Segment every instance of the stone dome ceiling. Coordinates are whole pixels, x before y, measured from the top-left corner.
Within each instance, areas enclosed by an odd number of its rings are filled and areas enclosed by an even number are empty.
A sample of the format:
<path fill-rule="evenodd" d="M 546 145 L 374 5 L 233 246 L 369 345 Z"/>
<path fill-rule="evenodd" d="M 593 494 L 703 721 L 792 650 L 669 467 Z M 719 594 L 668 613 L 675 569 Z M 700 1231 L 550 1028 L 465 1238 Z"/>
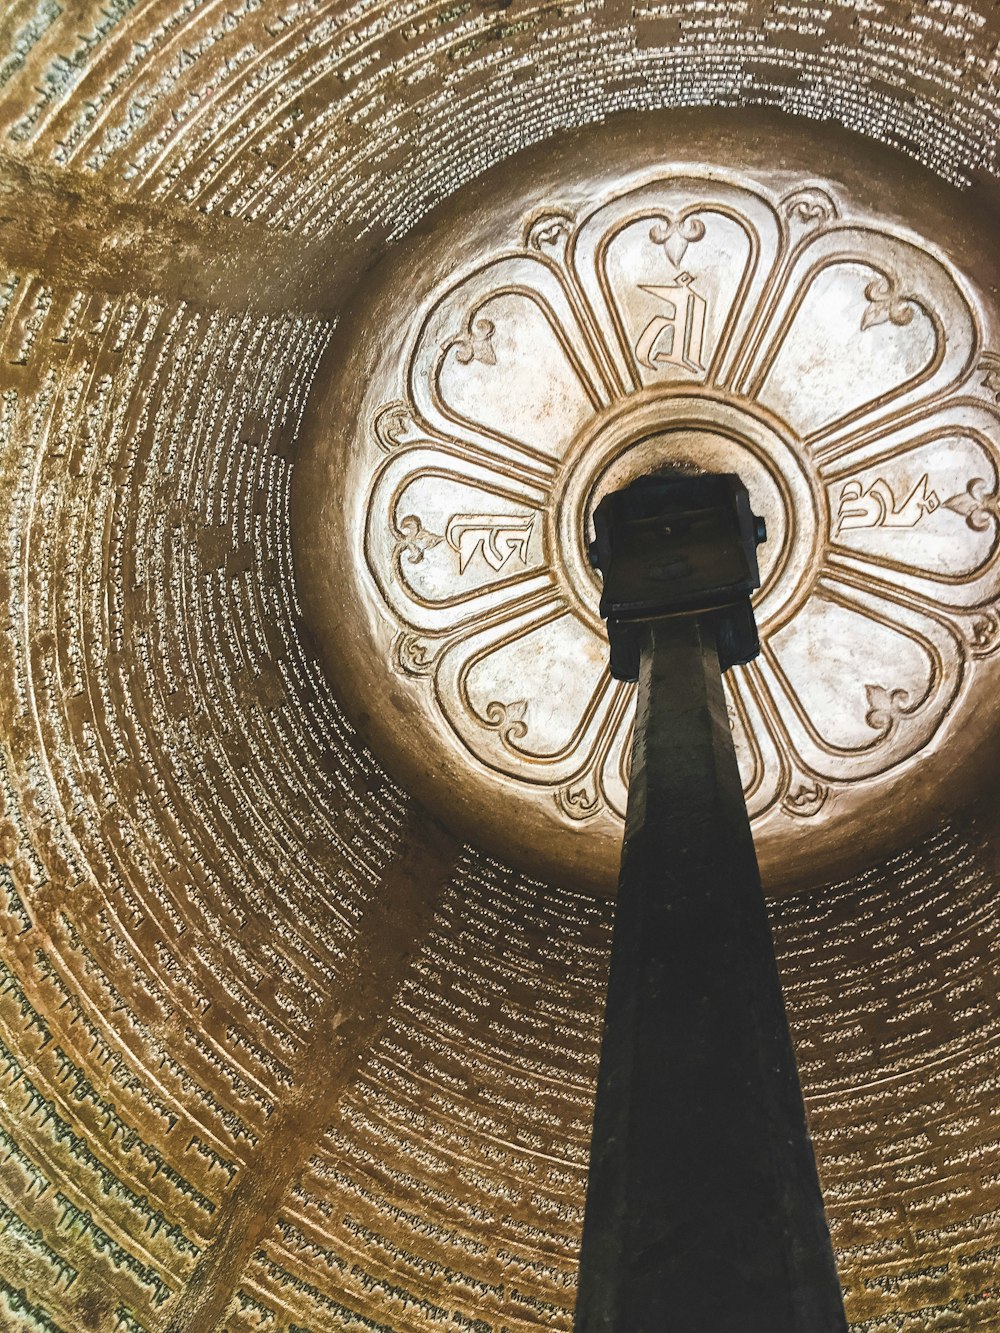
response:
<path fill-rule="evenodd" d="M 12 0 L 0 16 L 0 479 L 1 511 L 0 898 L 5 934 L 0 963 L 0 1327 L 35 1331 L 569 1329 L 612 909 L 604 898 L 518 870 L 453 832 L 386 772 L 341 710 L 305 621 L 291 557 L 290 483 L 341 311 L 360 275 L 440 201 L 514 151 L 624 111 L 751 106 L 796 117 L 823 151 L 828 120 L 906 155 L 917 192 L 932 173 L 965 190 L 970 212 L 988 220 L 997 205 L 1000 19 L 989 0 L 620 4 L 365 4 L 217 0 Z M 996 797 L 924 818 L 920 832 L 847 880 L 803 886 L 772 905 L 777 947 L 853 1333 L 1000 1329 Z"/>

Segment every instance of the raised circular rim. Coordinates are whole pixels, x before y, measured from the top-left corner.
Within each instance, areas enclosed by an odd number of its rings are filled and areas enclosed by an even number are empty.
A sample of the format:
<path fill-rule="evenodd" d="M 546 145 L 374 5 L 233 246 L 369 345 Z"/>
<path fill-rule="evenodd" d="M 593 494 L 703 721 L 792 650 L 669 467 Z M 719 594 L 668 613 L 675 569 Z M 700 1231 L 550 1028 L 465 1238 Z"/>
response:
<path fill-rule="evenodd" d="M 810 530 L 799 534 L 779 555 L 754 603 L 760 629 L 775 630 L 788 621 L 809 592 L 815 552 L 805 549 L 828 529 L 828 508 L 816 477 L 810 474 L 796 451 L 791 430 L 773 414 L 748 401 L 737 404 L 712 391 L 683 386 L 665 386 L 645 391 L 614 405 L 610 411 L 596 415 L 568 448 L 547 519 L 550 528 L 549 547 L 554 568 L 560 569 L 566 586 L 572 590 L 579 614 L 602 636 L 605 630 L 595 604 L 601 587 L 587 554 L 588 529 L 601 477 L 630 451 L 650 440 L 687 431 L 712 435 L 751 454 L 772 480 L 783 504 L 788 534 L 801 522 Z M 793 563 L 798 565 L 793 587 L 780 588 L 786 572 Z M 776 451 L 788 469 L 776 466 Z M 772 604 L 783 594 L 777 609 Z"/>

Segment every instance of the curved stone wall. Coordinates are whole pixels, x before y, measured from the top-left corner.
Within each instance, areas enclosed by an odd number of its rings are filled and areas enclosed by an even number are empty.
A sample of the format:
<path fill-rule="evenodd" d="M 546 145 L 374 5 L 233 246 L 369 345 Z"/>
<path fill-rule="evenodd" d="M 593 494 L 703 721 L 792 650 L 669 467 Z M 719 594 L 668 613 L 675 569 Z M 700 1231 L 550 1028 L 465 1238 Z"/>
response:
<path fill-rule="evenodd" d="M 75 1330 L 569 1328 L 611 908 L 586 896 L 532 881 L 456 842 L 363 751 L 326 687 L 301 620 L 289 554 L 288 491 L 298 432 L 342 291 L 382 244 L 484 166 L 561 127 L 647 106 L 759 102 L 866 130 L 955 181 L 995 191 L 999 23 L 989 3 L 776 3 L 358 5 L 238 0 L 7 4 L 0 25 L 0 543 L 0 905 L 4 938 L 0 976 L 0 1327 Z M 974 827 L 955 823 L 856 881 L 792 896 L 774 907 L 779 951 L 855 1333 L 999 1328 L 1000 1117 L 996 1084 L 995 865 Z"/>

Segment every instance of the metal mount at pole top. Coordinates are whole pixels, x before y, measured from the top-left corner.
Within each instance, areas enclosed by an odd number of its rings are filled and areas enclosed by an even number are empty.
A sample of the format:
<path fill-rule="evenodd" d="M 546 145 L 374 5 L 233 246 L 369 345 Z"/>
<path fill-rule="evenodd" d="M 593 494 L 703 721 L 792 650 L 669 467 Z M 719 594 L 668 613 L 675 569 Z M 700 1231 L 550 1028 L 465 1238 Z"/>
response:
<path fill-rule="evenodd" d="M 672 615 L 699 615 L 713 622 L 722 670 L 748 662 L 759 653 L 759 642 L 749 596 L 761 584 L 755 548 L 767 538 L 764 519 L 753 514 L 746 486 L 736 474 L 692 474 L 669 470 L 637 478 L 629 486 L 605 496 L 594 513 L 595 538 L 589 549 L 591 563 L 604 575 L 600 612 L 607 622 L 611 648 L 611 672 L 617 679 L 636 680 L 639 672 L 640 626 L 650 619 Z"/>

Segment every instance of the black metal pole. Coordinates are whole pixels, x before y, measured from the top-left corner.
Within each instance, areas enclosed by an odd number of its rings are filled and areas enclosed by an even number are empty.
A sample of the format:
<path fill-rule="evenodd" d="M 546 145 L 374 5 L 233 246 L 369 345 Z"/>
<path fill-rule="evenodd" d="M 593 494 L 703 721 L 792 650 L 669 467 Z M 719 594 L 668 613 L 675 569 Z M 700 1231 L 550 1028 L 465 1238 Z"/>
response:
<path fill-rule="evenodd" d="M 640 661 L 635 738 L 591 1155 L 575 1324 L 576 1333 L 843 1333 L 847 1328 L 722 687 L 714 619 L 684 613 L 634 625 Z"/>

